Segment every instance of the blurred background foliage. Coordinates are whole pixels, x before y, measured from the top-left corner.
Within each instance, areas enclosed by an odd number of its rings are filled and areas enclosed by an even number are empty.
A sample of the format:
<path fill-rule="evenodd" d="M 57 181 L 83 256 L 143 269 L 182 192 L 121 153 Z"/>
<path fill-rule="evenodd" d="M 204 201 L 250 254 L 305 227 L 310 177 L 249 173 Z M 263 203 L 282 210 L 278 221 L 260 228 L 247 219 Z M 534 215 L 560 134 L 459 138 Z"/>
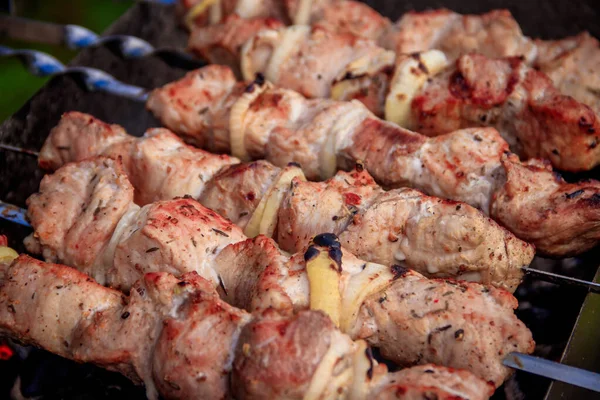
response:
<path fill-rule="evenodd" d="M 13 15 L 17 16 L 62 24 L 74 24 L 86 27 L 97 33 L 101 33 L 133 4 L 133 0 L 13 0 Z M 0 121 L 4 120 L 15 112 L 40 88 L 44 85 L 48 78 L 40 78 L 29 75 L 20 62 L 14 58 L 0 60 Z M 0 37 L 0 44 L 15 48 L 26 48 L 40 50 L 51 54 L 66 64 L 75 56 L 76 52 L 60 46 L 40 45 L 33 43 L 11 40 Z"/>

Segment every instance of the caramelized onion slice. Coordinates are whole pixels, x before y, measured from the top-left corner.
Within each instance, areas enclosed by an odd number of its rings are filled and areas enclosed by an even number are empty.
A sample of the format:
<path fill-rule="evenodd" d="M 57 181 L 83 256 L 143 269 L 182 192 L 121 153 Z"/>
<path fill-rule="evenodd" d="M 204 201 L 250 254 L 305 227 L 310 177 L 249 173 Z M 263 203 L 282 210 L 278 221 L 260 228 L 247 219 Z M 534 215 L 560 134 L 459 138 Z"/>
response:
<path fill-rule="evenodd" d="M 395 71 L 385 103 L 385 119 L 406 128 L 411 129 L 411 120 L 410 116 L 412 100 L 424 84 L 428 78 L 435 75 L 447 67 L 449 63 L 444 53 L 438 50 L 430 50 L 419 54 L 403 56 L 398 60 Z"/>

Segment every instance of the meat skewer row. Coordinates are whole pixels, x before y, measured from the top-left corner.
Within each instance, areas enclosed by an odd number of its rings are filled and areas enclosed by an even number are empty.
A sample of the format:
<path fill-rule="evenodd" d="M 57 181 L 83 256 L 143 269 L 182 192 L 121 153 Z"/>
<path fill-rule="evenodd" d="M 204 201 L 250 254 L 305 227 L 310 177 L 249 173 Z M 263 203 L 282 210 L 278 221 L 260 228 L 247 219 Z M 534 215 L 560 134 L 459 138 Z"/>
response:
<path fill-rule="evenodd" d="M 188 272 L 196 272 L 211 283 L 231 305 L 255 312 L 273 308 L 281 312 L 297 311 L 310 307 L 337 311 L 340 329 L 355 339 L 363 339 L 380 349 L 383 356 L 403 366 L 430 363 L 467 369 L 498 387 L 511 371 L 501 364 L 504 356 L 513 351 L 529 353 L 535 348 L 530 331 L 513 314 L 518 302 L 509 292 L 481 284 L 438 279 L 430 280 L 415 272 L 396 265 L 391 267 L 363 261 L 342 248 L 334 235 L 319 235 L 307 251 L 288 256 L 279 249 L 273 240 L 260 235 L 248 240 L 240 228 L 190 198 L 151 203 L 141 208 L 133 203 L 133 191 L 119 162 L 100 158 L 67 165 L 43 179 L 40 192 L 29 199 L 29 213 L 34 232 L 26 241 L 27 249 L 51 262 L 60 261 L 90 275 L 100 283 L 127 290 L 146 272 L 168 272 L 178 276 Z M 324 292 L 319 285 L 330 280 L 336 281 L 337 293 Z M 330 265 L 336 266 L 334 274 L 323 274 L 323 264 L 328 271 Z"/>
<path fill-rule="evenodd" d="M 366 168 L 376 181 L 386 188 L 413 187 L 435 196 L 464 202 L 480 209 L 525 241 L 533 243 L 541 254 L 560 257 L 581 253 L 597 244 L 600 237 L 600 182 L 590 181 L 574 184 L 567 183 L 553 173 L 551 167 L 538 159 L 523 163 L 508 153 L 508 145 L 493 128 L 470 128 L 432 138 L 428 138 L 376 118 L 361 103 L 315 99 L 309 100 L 290 90 L 275 88 L 259 80 L 248 85 L 237 81 L 228 67 L 211 65 L 189 73 L 182 79 L 155 90 L 150 95 L 147 106 L 164 125 L 194 144 L 218 153 L 229 152 L 242 159 L 266 159 L 281 168 L 291 162 L 299 162 L 308 180 L 329 178 L 339 169 L 352 169 L 357 161 L 363 161 Z"/>
<path fill-rule="evenodd" d="M 269 18 L 272 24 L 277 19 L 281 25 L 290 21 L 315 26 L 339 33 L 348 33 L 359 37 L 376 41 L 379 45 L 400 55 L 417 53 L 435 49 L 442 51 L 450 63 L 468 53 L 478 53 L 490 58 L 523 57 L 527 65 L 534 66 L 548 75 L 561 93 L 571 96 L 592 108 L 597 115 L 600 111 L 600 85 L 598 68 L 600 57 L 600 42 L 585 32 L 576 36 L 554 41 L 532 40 L 523 34 L 517 22 L 508 10 L 495 10 L 479 15 L 463 15 L 444 9 L 406 13 L 394 24 L 364 3 L 353 1 L 294 1 L 280 2 L 240 0 L 227 2 L 205 1 L 196 2 L 197 23 L 191 26 L 190 49 L 211 62 L 224 61 L 219 53 L 206 53 L 207 47 L 218 48 L 229 41 L 220 32 L 234 26 L 252 26 L 252 28 L 242 30 L 235 36 L 236 46 L 229 46 L 229 54 L 234 54 L 246 40 L 258 32 L 261 22 L 245 23 L 239 19 L 260 21 L 264 18 Z M 212 8 L 222 7 L 220 18 L 209 21 L 201 16 L 208 6 Z M 310 9 L 309 17 L 294 18 L 300 9 Z M 182 2 L 182 8 L 189 9 L 194 6 L 190 3 Z M 277 28 L 271 24 L 268 28 Z"/>
<path fill-rule="evenodd" d="M 129 296 L 101 286 L 82 273 L 66 266 L 44 263 L 22 254 L 11 263 L 0 264 L 2 278 L 0 285 L 0 331 L 18 339 L 79 362 L 90 362 L 121 373 L 138 384 L 145 384 L 149 399 L 225 398 L 251 399 L 351 399 L 386 398 L 411 399 L 417 397 L 488 399 L 494 388 L 467 371 L 425 365 L 390 373 L 373 359 L 364 341 L 354 342 L 335 327 L 329 318 L 317 311 L 302 311 L 295 315 L 281 315 L 273 310 L 252 314 L 229 305 L 222 300 L 210 283 L 194 273 L 188 273 L 179 278 L 167 273 L 148 273 L 135 283 Z"/>
<path fill-rule="evenodd" d="M 294 26 L 289 28 L 259 30 L 243 47 L 241 53 L 241 71 L 246 80 L 252 79 L 260 72 L 270 81 L 282 87 L 294 90 L 310 98 L 321 97 L 332 97 L 337 100 L 359 100 L 377 115 L 402 126 L 433 137 L 462 128 L 481 126 L 494 126 L 510 144 L 511 150 L 526 159 L 539 157 L 549 159 L 556 168 L 573 172 L 589 170 L 600 164 L 600 119 L 591 108 L 559 92 L 546 75 L 532 68 L 521 58 L 491 59 L 481 55 L 464 55 L 452 64 L 439 49 L 398 58 L 394 65 L 395 53 L 387 52 L 370 42 L 308 26 Z M 232 55 L 231 50 L 239 47 L 238 26 L 252 24 L 250 31 L 261 25 L 235 17 L 226 21 L 224 32 L 221 26 L 211 27 L 207 35 L 224 44 L 205 44 L 209 52 Z M 235 46 L 228 44 L 228 38 L 235 38 Z M 201 48 L 203 44 L 195 43 L 192 47 Z M 228 60 L 212 59 L 221 63 Z"/>
<path fill-rule="evenodd" d="M 534 248 L 521 241 L 477 210 L 463 203 L 438 200 L 411 189 L 382 190 L 360 164 L 351 173 L 339 172 L 326 182 L 307 182 L 298 166 L 277 167 L 265 161 L 239 164 L 234 157 L 212 154 L 184 144 L 182 140 L 166 129 L 152 129 L 142 138 L 131 137 L 119 126 L 106 124 L 86 114 L 72 112 L 64 115 L 59 123 L 51 132 L 40 153 L 39 165 L 47 169 L 56 169 L 68 162 L 84 160 L 95 156 L 120 157 L 128 177 L 135 190 L 135 202 L 139 205 L 189 195 L 242 228 L 247 236 L 266 235 L 274 238 L 283 250 L 293 252 L 301 251 L 308 240 L 321 232 L 335 232 L 347 249 L 366 261 L 388 264 L 398 263 L 432 277 L 451 277 L 470 280 L 501 287 L 513 292 L 522 279 L 521 267 L 529 265 L 534 255 Z"/>

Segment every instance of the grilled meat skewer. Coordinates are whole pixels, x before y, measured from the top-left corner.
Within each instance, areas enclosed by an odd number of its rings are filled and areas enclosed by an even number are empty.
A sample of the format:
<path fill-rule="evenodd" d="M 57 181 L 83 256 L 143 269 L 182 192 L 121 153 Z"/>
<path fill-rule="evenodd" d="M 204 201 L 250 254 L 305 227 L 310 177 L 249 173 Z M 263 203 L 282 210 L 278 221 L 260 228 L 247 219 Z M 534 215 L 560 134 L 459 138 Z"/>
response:
<path fill-rule="evenodd" d="M 166 126 L 198 146 L 217 152 L 228 152 L 245 159 L 265 158 L 278 166 L 284 166 L 291 162 L 300 162 L 307 179 L 330 178 L 337 168 L 350 169 L 361 159 L 375 180 L 387 188 L 413 187 L 435 196 L 464 202 L 482 210 L 524 240 L 533 243 L 541 254 L 560 257 L 580 253 L 593 247 L 600 237 L 600 204 L 595 200 L 600 194 L 600 183 L 593 181 L 577 184 L 567 184 L 554 174 L 550 168 L 522 168 L 520 179 L 506 172 L 529 164 L 542 165 L 541 160 L 523 164 L 507 154 L 509 147 L 494 128 L 469 128 L 433 138 L 425 137 L 374 117 L 359 103 L 317 99 L 309 100 L 292 91 L 273 87 L 257 81 L 249 85 L 237 82 L 231 70 L 223 66 L 209 66 L 189 73 L 180 80 L 153 91 L 146 105 Z M 545 188 L 545 196 L 524 195 L 528 183 Z M 498 201 L 503 207 L 493 206 Z"/>
<path fill-rule="evenodd" d="M 467 371 L 456 371 L 432 365 L 420 366 L 390 374 L 370 357 L 363 342 L 353 342 L 336 328 L 326 316 L 316 311 L 303 311 L 294 316 L 284 316 L 271 311 L 253 315 L 229 305 L 220 299 L 211 284 L 194 273 L 185 274 L 179 279 L 167 273 L 148 273 L 135 284 L 129 296 L 101 286 L 76 270 L 61 265 L 47 264 L 23 255 L 10 264 L 2 266 L 2 284 L 0 288 L 0 329 L 11 336 L 80 362 L 91 362 L 123 374 L 137 383 L 145 384 L 149 399 L 157 399 L 159 394 L 166 399 L 223 398 L 229 395 L 238 398 L 302 398 L 311 394 L 315 398 L 364 399 L 405 388 L 406 392 L 396 398 L 409 399 L 417 393 L 434 393 L 445 399 L 459 395 L 466 398 L 487 399 L 493 388 Z M 327 364 L 333 353 L 343 361 L 335 371 Z"/>
<path fill-rule="evenodd" d="M 34 253 L 43 254 L 47 261 L 60 261 L 73 266 L 104 284 L 127 290 L 147 272 L 169 272 L 178 276 L 188 272 L 196 272 L 211 282 L 231 305 L 251 311 L 259 311 L 271 308 L 284 312 L 306 309 L 313 300 L 326 297 L 313 292 L 314 284 L 321 282 L 320 275 L 311 277 L 307 270 L 310 257 L 301 252 L 287 257 L 272 240 L 260 235 L 254 239 L 247 239 L 239 227 L 189 198 L 152 203 L 141 208 L 133 204 L 133 191 L 119 162 L 100 158 L 65 166 L 42 182 L 41 192 L 29 198 L 29 213 L 34 232 L 26 241 L 27 248 Z M 465 368 L 499 386 L 510 372 L 502 363 L 503 357 L 511 351 L 532 352 L 534 344 L 529 331 L 515 316 L 516 300 L 509 292 L 489 286 L 438 279 L 430 280 L 417 273 L 399 266 L 390 267 L 361 260 L 341 248 L 335 237 L 322 240 L 325 254 L 333 255 L 330 262 L 338 266 L 340 329 L 355 339 L 364 339 L 380 348 L 383 355 L 403 366 L 432 362 L 457 368 Z M 311 246 L 307 254 L 314 255 L 315 247 Z M 401 345 L 406 341 L 412 341 L 408 348 Z"/>
<path fill-rule="evenodd" d="M 490 58 L 523 57 L 527 65 L 534 66 L 547 74 L 562 94 L 574 97 L 578 101 L 591 107 L 596 114 L 600 113 L 600 85 L 597 66 L 600 55 L 599 41 L 586 32 L 560 40 L 533 40 L 523 34 L 517 22 L 508 10 L 495 10 L 479 15 L 461 15 L 446 9 L 406 13 L 394 24 L 365 4 L 351 0 L 315 1 L 290 1 L 274 6 L 256 7 L 266 1 L 253 1 L 250 8 L 247 0 L 230 2 L 227 8 L 223 3 L 216 2 L 210 8 L 222 7 L 221 18 L 210 21 L 211 27 L 207 27 L 208 19 L 199 17 L 196 24 L 191 25 L 190 50 L 202 55 L 212 62 L 222 62 L 218 54 L 202 54 L 206 42 L 221 48 L 221 39 L 213 33 L 230 25 L 229 18 L 257 19 L 271 17 L 286 23 L 292 21 L 325 29 L 332 32 L 348 34 L 375 41 L 382 47 L 393 51 L 399 55 L 416 53 L 435 49 L 442 50 L 451 63 L 459 57 L 470 53 L 478 53 Z M 241 30 L 236 40 L 241 43 L 248 39 L 258 31 Z M 300 21 L 296 17 L 299 9 L 309 10 Z M 193 5 L 189 3 L 182 8 L 188 9 Z M 203 38 L 199 42 L 196 37 Z"/>
<path fill-rule="evenodd" d="M 68 162 L 79 161 L 96 156 L 120 157 L 135 192 L 135 200 L 138 206 L 189 194 L 201 203 L 229 219 L 251 236 L 261 233 L 274 237 L 284 251 L 299 252 L 311 237 L 322 232 L 332 232 L 338 235 L 346 248 L 367 261 L 385 264 L 399 263 L 431 277 L 454 277 L 493 285 L 514 291 L 522 278 L 521 267 L 529 265 L 534 254 L 534 250 L 476 210 L 466 204 L 439 200 L 410 189 L 382 190 L 362 167 L 349 173 L 339 172 L 326 182 L 305 182 L 297 167 L 279 168 L 265 161 L 238 164 L 234 157 L 212 154 L 184 144 L 181 139 L 165 129 L 152 129 L 142 138 L 129 137 L 121 127 L 104 123 L 86 114 L 72 112 L 64 115 L 58 125 L 52 130 L 41 151 L 39 159 L 40 167 L 56 169 Z M 299 176 L 293 180 L 285 179 L 290 173 Z"/>

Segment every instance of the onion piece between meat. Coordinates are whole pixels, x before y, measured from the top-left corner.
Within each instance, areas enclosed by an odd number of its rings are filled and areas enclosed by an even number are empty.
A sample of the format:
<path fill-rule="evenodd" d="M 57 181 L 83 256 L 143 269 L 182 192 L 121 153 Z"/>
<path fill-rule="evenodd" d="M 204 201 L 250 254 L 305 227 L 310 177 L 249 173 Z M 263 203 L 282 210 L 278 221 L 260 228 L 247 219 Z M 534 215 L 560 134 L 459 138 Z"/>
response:
<path fill-rule="evenodd" d="M 299 0 L 297 9 L 296 13 L 293 17 L 292 21 L 294 25 L 309 25 L 310 21 L 311 12 L 312 0 Z"/>
<path fill-rule="evenodd" d="M 9 247 L 5 246 L 0 246 L 0 264 L 8 264 L 10 263 L 19 256 L 17 252 L 13 249 Z"/>
<path fill-rule="evenodd" d="M 353 377 L 353 368 L 350 368 L 352 363 L 344 363 L 340 361 L 350 357 L 354 349 L 353 343 L 339 331 L 333 331 L 330 340 L 330 346 L 320 362 L 312 377 L 310 384 L 302 400 L 313 400 L 335 398 L 342 398 L 343 390 L 347 388 Z M 345 369 L 341 371 L 337 371 L 340 367 Z"/>
<path fill-rule="evenodd" d="M 229 122 L 231 154 L 243 161 L 249 161 L 250 157 L 246 149 L 244 140 L 245 138 L 245 130 L 244 119 L 250 105 L 257 97 L 271 86 L 268 82 L 261 85 L 253 81 L 248 87 L 244 94 L 238 98 L 231 108 Z"/>
<path fill-rule="evenodd" d="M 331 90 L 331 97 L 335 100 L 345 100 L 353 98 L 352 93 L 359 93 L 365 85 L 369 86 L 368 78 L 375 75 L 388 68 L 392 68 L 395 60 L 395 53 L 392 51 L 379 49 L 375 55 L 371 53 L 366 55 L 351 62 L 338 76 L 334 81 Z"/>
<path fill-rule="evenodd" d="M 318 254 L 313 254 L 306 262 L 306 268 L 310 289 L 310 309 L 320 310 L 326 313 L 338 328 L 340 325 L 341 303 L 340 282 L 340 277 L 341 273 L 335 260 L 330 257 L 328 248 L 318 247 L 311 245 L 306 253 L 317 250 Z"/>
<path fill-rule="evenodd" d="M 310 34 L 311 26 L 301 25 L 291 26 L 283 29 L 281 38 L 271 55 L 268 65 L 265 71 L 265 75 L 266 79 L 272 82 L 277 82 L 279 77 L 279 71 L 281 66 L 289 57 L 292 52 L 298 50 L 298 44 Z"/>
<path fill-rule="evenodd" d="M 356 340 L 355 344 L 357 348 L 354 353 L 353 358 L 353 376 L 350 391 L 350 399 L 365 399 L 368 397 L 369 387 L 369 382 L 373 375 L 374 370 L 377 365 L 376 361 L 371 358 L 368 345 L 365 340 Z"/>
<path fill-rule="evenodd" d="M 365 299 L 373 294 L 380 292 L 389 286 L 395 277 L 390 267 L 374 263 L 367 263 L 361 272 L 350 277 L 345 286 L 341 308 L 341 314 L 340 329 L 347 334 L 353 327 L 358 315 L 361 305 Z"/>
<path fill-rule="evenodd" d="M 283 198 L 287 191 L 289 189 L 293 179 L 298 178 L 299 180 L 306 181 L 306 179 L 302 171 L 302 169 L 296 166 L 287 166 L 282 172 L 277 182 L 271 190 L 266 201 L 264 212 L 261 218 L 259 233 L 271 237 L 273 236 L 277 223 L 277 217 Z"/>
<path fill-rule="evenodd" d="M 184 22 L 187 27 L 191 30 L 194 25 L 195 18 L 204 13 L 210 6 L 209 15 L 209 21 L 211 24 L 215 24 L 219 22 L 221 18 L 219 14 L 221 13 L 220 0 L 202 0 L 189 9 L 184 18 Z M 217 9 L 219 10 L 212 10 Z"/>
<path fill-rule="evenodd" d="M 252 58 L 258 53 L 262 54 L 264 52 L 254 50 L 263 46 L 267 46 L 271 47 L 271 51 L 275 51 L 283 33 L 282 30 L 268 29 L 260 31 L 255 35 L 246 41 L 243 45 L 240 52 L 240 69 L 243 79 L 247 81 L 255 79 L 255 75 L 257 71 L 252 62 Z"/>
<path fill-rule="evenodd" d="M 277 215 L 283 198 L 293 179 L 296 178 L 305 181 L 306 179 L 301 169 L 294 165 L 289 165 L 283 169 L 265 195 L 263 196 L 244 229 L 244 234 L 249 237 L 254 237 L 261 234 L 271 237 L 273 236 L 277 222 Z"/>
<path fill-rule="evenodd" d="M 320 177 L 324 180 L 333 177 L 337 171 L 337 152 L 338 144 L 343 143 L 350 132 L 368 116 L 369 112 L 358 100 L 352 100 L 349 111 L 343 113 L 334 123 L 328 132 L 324 143 L 319 154 Z"/>
<path fill-rule="evenodd" d="M 415 95 L 424 84 L 428 78 L 438 73 L 450 64 L 444 53 L 438 50 L 430 50 L 415 56 L 411 55 L 404 56 L 398 60 L 393 78 L 392 78 L 389 91 L 385 101 L 385 119 L 406 128 L 411 129 L 410 114 L 412 101 Z"/>

